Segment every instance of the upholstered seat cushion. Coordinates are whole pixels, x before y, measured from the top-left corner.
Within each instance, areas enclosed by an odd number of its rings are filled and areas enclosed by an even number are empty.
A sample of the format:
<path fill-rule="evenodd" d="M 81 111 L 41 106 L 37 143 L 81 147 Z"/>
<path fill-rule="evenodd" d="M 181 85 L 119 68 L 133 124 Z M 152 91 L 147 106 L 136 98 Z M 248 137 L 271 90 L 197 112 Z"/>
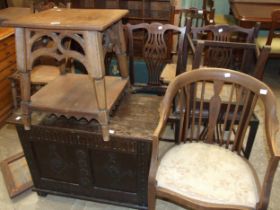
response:
<path fill-rule="evenodd" d="M 277 38 L 273 39 L 273 40 L 271 44 L 271 53 L 274 54 L 280 54 L 280 38 Z M 256 40 L 256 42 L 259 48 L 261 48 L 266 44 L 267 38 L 266 36 L 259 36 Z"/>
<path fill-rule="evenodd" d="M 257 186 L 251 169 L 246 161 L 236 154 L 219 146 L 202 143 L 188 143 L 175 146 L 166 153 L 160 163 L 156 177 L 158 184 L 158 186 L 180 194 L 186 197 L 206 202 L 231 205 L 240 205 L 250 207 L 255 207 L 255 205 L 258 201 L 258 195 Z"/>

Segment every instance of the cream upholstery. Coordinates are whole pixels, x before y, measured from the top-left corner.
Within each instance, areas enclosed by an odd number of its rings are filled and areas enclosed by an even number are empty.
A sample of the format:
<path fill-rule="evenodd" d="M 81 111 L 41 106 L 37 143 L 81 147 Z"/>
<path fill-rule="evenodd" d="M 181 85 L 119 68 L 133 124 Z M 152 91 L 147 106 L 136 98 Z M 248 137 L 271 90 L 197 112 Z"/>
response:
<path fill-rule="evenodd" d="M 160 163 L 156 178 L 159 186 L 187 197 L 211 203 L 218 203 L 228 205 L 240 205 L 250 207 L 255 207 L 255 205 L 258 201 L 258 194 L 256 184 L 251 170 L 246 161 L 236 154 L 219 146 L 202 143 L 187 143 L 175 146 L 166 153 Z"/>
<path fill-rule="evenodd" d="M 280 54 L 280 40 L 279 38 L 275 38 L 275 40 L 274 38 L 271 44 L 271 52 L 269 53 L 276 54 Z M 256 42 L 259 48 L 261 48 L 266 44 L 267 38 L 268 37 L 260 36 L 256 39 Z"/>

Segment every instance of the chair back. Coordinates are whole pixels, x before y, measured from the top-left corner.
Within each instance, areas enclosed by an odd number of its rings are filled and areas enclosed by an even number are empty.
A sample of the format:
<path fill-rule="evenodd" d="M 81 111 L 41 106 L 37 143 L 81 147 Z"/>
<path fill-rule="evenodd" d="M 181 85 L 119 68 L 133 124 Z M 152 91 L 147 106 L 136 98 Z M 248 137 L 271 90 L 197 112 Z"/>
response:
<path fill-rule="evenodd" d="M 245 73 L 250 74 L 259 79 L 262 79 L 263 77 L 265 66 L 267 60 L 270 52 L 270 46 L 265 46 L 260 52 L 256 45 L 257 44 L 249 43 L 227 42 L 220 41 L 202 40 L 198 40 L 197 43 L 193 61 L 193 65 L 192 68 L 195 69 L 199 68 L 200 66 L 211 67 L 225 68 L 240 71 Z M 256 62 L 254 61 L 256 57 Z"/>
<path fill-rule="evenodd" d="M 187 8 L 189 9 L 176 9 L 174 12 L 175 16 L 178 15 L 179 17 L 179 25 L 186 25 L 187 23 L 187 18 L 190 18 L 191 22 L 191 25 L 195 27 L 201 27 L 205 25 L 214 24 L 214 20 L 215 10 L 213 7 L 211 10 L 203 9 L 191 8 Z"/>
<path fill-rule="evenodd" d="M 278 10 L 274 10 L 271 15 L 272 21 L 271 27 L 269 33 L 268 38 L 266 44 L 267 45 L 271 45 L 273 38 L 280 38 L 280 34 L 278 29 L 280 29 L 280 9 L 276 9 Z"/>
<path fill-rule="evenodd" d="M 178 34 L 178 40 L 177 51 L 180 53 L 185 49 L 186 50 L 185 34 L 187 34 L 186 27 L 178 27 L 170 24 L 152 23 L 151 24 L 145 23 L 135 25 L 127 24 L 126 26 L 128 41 L 129 63 L 130 76 L 131 84 L 135 84 L 134 63 L 135 59 L 134 52 L 134 40 L 135 36 L 139 35 L 144 35 L 143 45 L 142 51 L 143 59 L 146 65 L 148 73 L 148 77 L 147 86 L 159 86 L 162 84 L 160 80 L 160 76 L 163 69 L 166 64 L 170 62 L 171 54 L 170 49 L 168 49 L 168 42 L 172 41 L 172 35 Z M 181 54 L 178 55 L 179 62 L 185 62 L 181 55 Z M 179 67 L 184 66 L 180 64 Z"/>
<path fill-rule="evenodd" d="M 33 6 L 34 12 L 40 12 L 46 10 L 51 9 L 55 7 L 64 8 L 71 8 L 71 2 L 61 1 L 39 1 L 41 2 L 34 3 Z"/>
<path fill-rule="evenodd" d="M 248 126 L 249 121 L 252 115 L 255 106 L 258 99 L 261 99 L 264 104 L 265 110 L 265 114 L 268 120 L 264 121 L 271 126 L 270 132 L 276 132 L 278 125 L 276 110 L 276 99 L 270 88 L 265 84 L 249 75 L 227 69 L 211 68 L 202 68 L 197 70 L 184 73 L 176 77 L 168 87 L 161 106 L 160 115 L 160 124 L 155 132 L 155 136 L 159 135 L 159 130 L 163 130 L 162 127 L 166 123 L 172 109 L 172 105 L 175 97 L 179 97 L 178 111 L 180 118 L 180 122 L 179 141 L 202 141 L 208 143 L 214 143 L 241 154 L 244 139 Z M 228 88 L 227 98 L 222 98 L 221 93 Z"/>
<path fill-rule="evenodd" d="M 257 34 L 259 30 L 259 24 L 257 24 L 256 27 L 249 28 L 245 28 L 235 25 L 209 25 L 201 27 L 192 27 L 191 31 L 192 37 L 194 40 L 203 39 L 213 40 L 217 41 L 221 41 L 232 42 L 232 41 L 239 42 L 244 42 L 253 43 Z"/>

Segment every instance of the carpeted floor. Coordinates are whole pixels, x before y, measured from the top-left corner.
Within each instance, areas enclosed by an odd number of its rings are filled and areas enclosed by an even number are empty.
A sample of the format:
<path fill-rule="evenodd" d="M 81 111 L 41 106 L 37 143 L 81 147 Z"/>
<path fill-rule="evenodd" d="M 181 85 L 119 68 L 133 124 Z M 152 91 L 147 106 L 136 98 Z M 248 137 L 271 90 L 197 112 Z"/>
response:
<path fill-rule="evenodd" d="M 50 195 L 46 197 L 38 197 L 37 194 L 30 190 L 20 195 L 13 199 L 9 199 L 4 183 L 3 178 L 0 174 L 0 210 L 102 210 L 125 210 L 126 208 L 86 201 L 82 200 Z M 263 138 L 264 132 L 263 134 L 262 107 L 259 103 L 256 109 L 256 114 L 260 117 L 261 123 L 250 159 L 250 160 L 257 169 L 259 177 L 263 177 L 268 158 L 267 149 L 264 145 Z M 22 150 L 15 129 L 12 125 L 5 125 L 0 131 L 0 161 Z M 268 67 L 265 76 L 265 81 L 273 90 L 278 99 L 278 115 L 280 118 L 280 74 L 278 73 L 279 65 L 276 69 L 273 65 Z M 279 165 L 274 181 L 270 201 L 269 210 L 280 210 L 280 167 Z M 167 202 L 158 199 L 157 206 L 157 210 L 182 210 L 182 208 Z M 164 144 L 160 146 L 162 150 L 169 145 Z M 278 145 L 280 148 L 280 138 L 278 141 Z"/>

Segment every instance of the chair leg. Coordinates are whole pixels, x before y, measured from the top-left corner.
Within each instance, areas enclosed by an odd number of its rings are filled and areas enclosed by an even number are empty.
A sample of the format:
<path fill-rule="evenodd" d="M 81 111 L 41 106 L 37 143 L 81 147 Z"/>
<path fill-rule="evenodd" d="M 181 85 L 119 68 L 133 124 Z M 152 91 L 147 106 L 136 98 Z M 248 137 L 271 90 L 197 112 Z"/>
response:
<path fill-rule="evenodd" d="M 248 160 L 250 156 L 250 155 L 257 132 L 259 124 L 259 121 L 256 116 L 252 116 L 252 119 L 250 121 L 250 128 L 249 132 L 246 146 L 245 150 L 244 155 Z"/>

